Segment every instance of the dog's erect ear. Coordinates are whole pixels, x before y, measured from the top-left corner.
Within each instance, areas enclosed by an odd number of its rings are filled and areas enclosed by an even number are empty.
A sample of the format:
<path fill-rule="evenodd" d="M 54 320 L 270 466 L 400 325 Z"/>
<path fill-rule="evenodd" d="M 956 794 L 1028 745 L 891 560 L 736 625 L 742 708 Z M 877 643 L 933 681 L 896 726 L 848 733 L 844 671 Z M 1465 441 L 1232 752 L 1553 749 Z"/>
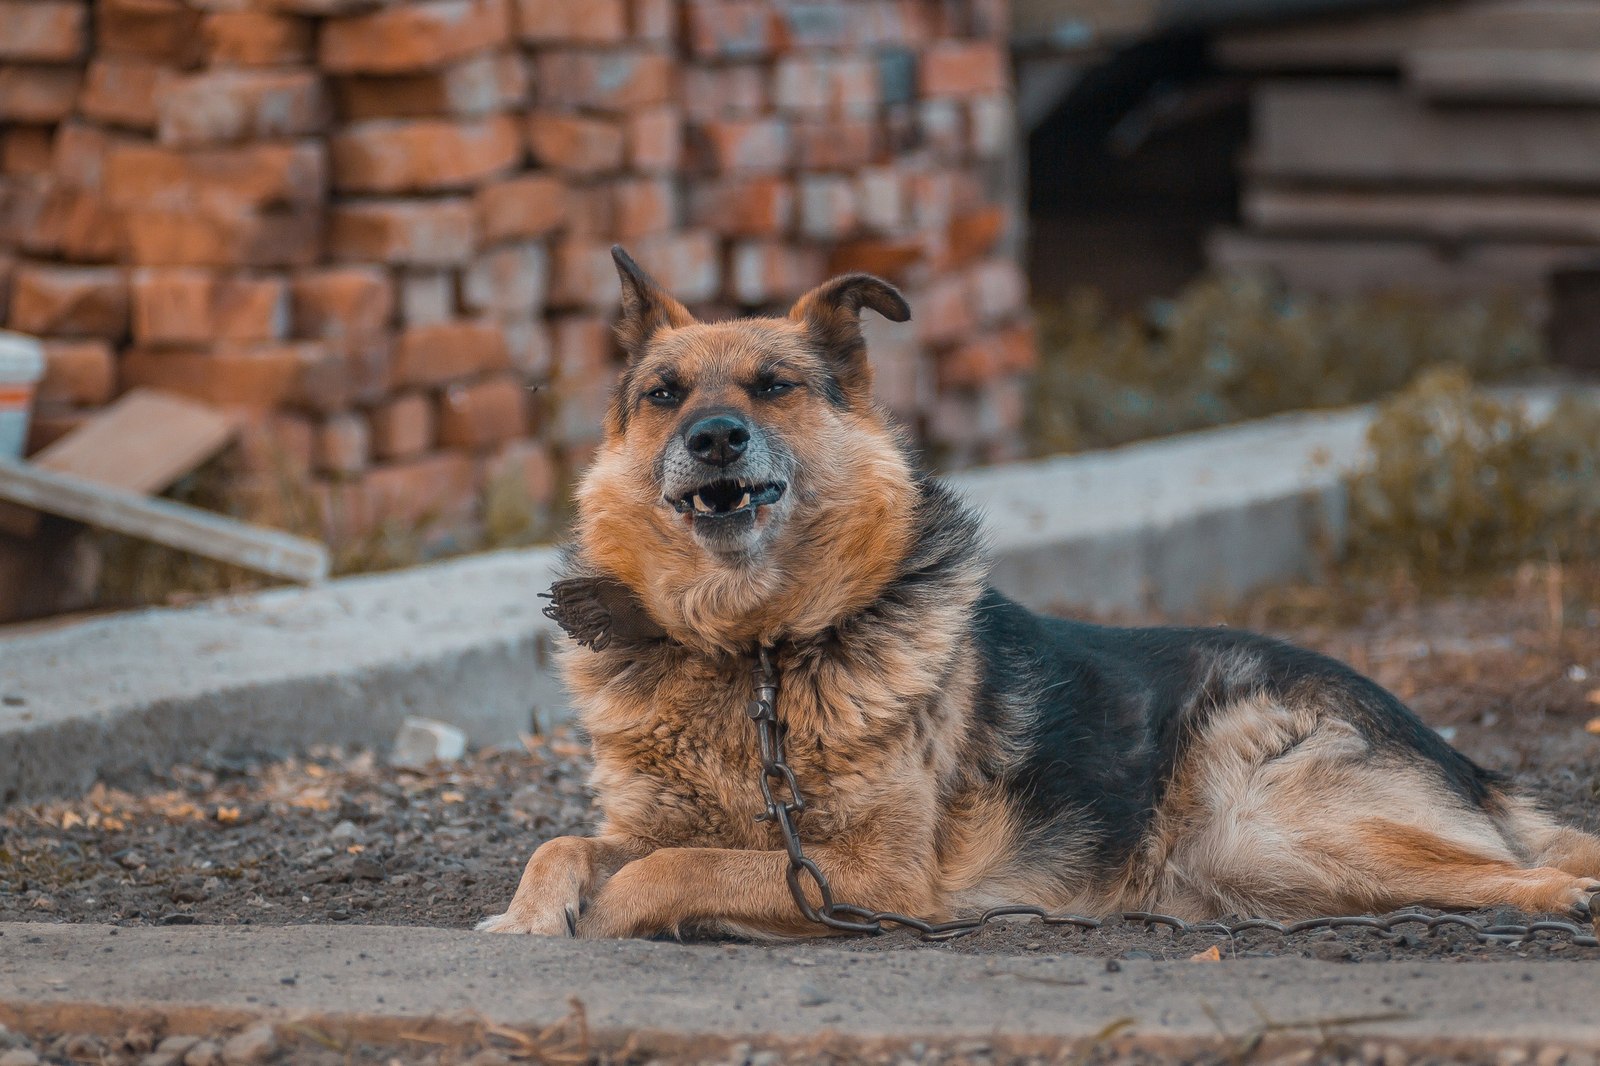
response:
<path fill-rule="evenodd" d="M 840 382 L 847 391 L 860 386 L 870 390 L 870 371 L 865 358 L 865 344 L 861 333 L 859 316 L 862 308 L 870 308 L 893 322 L 907 322 L 911 315 L 910 307 L 899 291 L 887 282 L 873 275 L 857 273 L 840 276 L 824 283 L 800 298 L 789 313 L 791 319 L 804 325 L 813 340 L 830 359 Z"/>
<path fill-rule="evenodd" d="M 639 355 L 656 332 L 662 329 L 682 327 L 694 323 L 694 317 L 638 265 L 619 244 L 610 250 L 620 275 L 622 313 L 617 325 L 617 331 L 621 344 L 630 357 Z"/>

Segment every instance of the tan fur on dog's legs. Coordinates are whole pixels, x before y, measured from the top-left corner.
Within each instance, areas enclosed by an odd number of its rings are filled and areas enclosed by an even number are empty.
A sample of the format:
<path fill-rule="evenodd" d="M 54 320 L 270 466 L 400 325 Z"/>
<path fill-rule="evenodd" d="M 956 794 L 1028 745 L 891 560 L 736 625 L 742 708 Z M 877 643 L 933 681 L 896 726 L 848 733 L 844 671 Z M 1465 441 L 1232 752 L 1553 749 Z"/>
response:
<path fill-rule="evenodd" d="M 785 881 L 788 860 L 785 852 L 703 848 L 664 848 L 626 865 L 605 884 L 578 920 L 579 937 L 623 937 L 674 934 L 689 929 L 762 938 L 828 935 L 828 929 L 803 918 Z M 933 905 L 930 892 L 892 880 L 897 861 L 879 861 L 870 872 L 832 847 L 818 846 L 807 849 L 831 882 L 837 901 L 871 900 L 871 906 L 916 914 L 926 914 Z M 818 901 L 814 892 L 807 892 L 814 906 Z"/>
<path fill-rule="evenodd" d="M 626 837 L 589 838 L 568 836 L 555 838 L 542 844 L 528 861 L 514 897 L 506 912 L 484 920 L 476 927 L 480 931 L 566 937 L 574 935 L 583 901 L 625 864 L 642 853 L 643 849 Z"/>

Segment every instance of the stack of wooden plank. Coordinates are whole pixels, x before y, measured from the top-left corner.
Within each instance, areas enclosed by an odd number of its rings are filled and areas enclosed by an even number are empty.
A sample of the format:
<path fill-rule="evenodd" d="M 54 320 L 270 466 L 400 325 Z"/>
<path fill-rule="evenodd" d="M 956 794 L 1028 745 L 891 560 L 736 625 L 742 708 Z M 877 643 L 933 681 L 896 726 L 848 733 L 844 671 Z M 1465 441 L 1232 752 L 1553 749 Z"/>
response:
<path fill-rule="evenodd" d="M 1245 166 L 1240 229 L 1215 234 L 1210 251 L 1214 266 L 1275 271 L 1293 286 L 1322 292 L 1400 287 L 1454 292 L 1508 289 L 1530 293 L 1542 307 L 1555 277 L 1574 270 L 1600 269 L 1600 0 L 1463 0 L 1369 13 L 1334 21 L 1233 31 L 1216 39 L 1215 54 L 1224 67 L 1256 76 L 1252 135 Z"/>

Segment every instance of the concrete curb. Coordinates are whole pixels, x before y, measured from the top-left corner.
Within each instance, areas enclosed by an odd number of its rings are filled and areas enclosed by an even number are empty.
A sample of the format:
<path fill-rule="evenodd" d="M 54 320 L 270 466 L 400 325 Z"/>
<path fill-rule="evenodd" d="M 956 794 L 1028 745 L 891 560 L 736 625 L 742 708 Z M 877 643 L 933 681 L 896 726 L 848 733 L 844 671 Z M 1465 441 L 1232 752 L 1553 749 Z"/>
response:
<path fill-rule="evenodd" d="M 1591 1008 L 1600 983 L 1590 964 L 1506 960 L 1478 966 L 1414 963 L 1345 965 L 1301 959 L 1245 959 L 1212 963 L 1125 960 L 1111 973 L 1102 961 L 1067 955 L 973 956 L 926 949 L 867 952 L 820 944 L 775 947 L 497 937 L 438 929 L 342 926 L 129 928 L 0 923 L 0 1023 L 19 1028 L 66 1024 L 88 1012 L 149 1011 L 232 1026 L 250 1017 L 345 1019 L 372 1037 L 420 1031 L 424 1018 L 541 1027 L 562 1019 L 576 998 L 596 1033 L 613 1037 L 645 1030 L 681 1046 L 699 1039 L 811 1042 L 823 1034 L 849 1041 L 1018 1040 L 1039 1048 L 1104 1039 L 1111 1023 L 1124 1019 L 1125 1039 L 1189 1047 L 1218 1041 L 1238 1047 L 1267 1030 L 1315 1042 L 1331 1037 L 1474 1048 L 1512 1045 L 1600 1049 L 1600 1019 Z"/>
<path fill-rule="evenodd" d="M 433 717 L 462 726 L 475 744 L 511 743 L 536 720 L 546 725 L 566 715 L 566 704 L 549 664 L 554 629 L 540 614 L 537 594 L 549 587 L 556 554 L 543 549 L 471 557 L 398 573 L 336 581 L 316 589 L 275 591 L 184 608 L 139 611 L 0 640 L 0 802 L 80 791 L 97 779 L 116 781 L 217 748 L 299 748 L 312 743 L 387 744 L 406 715 Z M 1111 450 L 963 473 L 949 481 L 988 516 L 994 583 L 1033 608 L 1126 611 L 1152 606 L 1174 612 L 1237 599 L 1263 584 L 1313 573 L 1321 547 L 1338 543 L 1344 531 L 1343 478 L 1363 461 L 1370 408 L 1299 414 Z M 1519 393 L 1535 413 L 1552 405 L 1552 389 Z"/>

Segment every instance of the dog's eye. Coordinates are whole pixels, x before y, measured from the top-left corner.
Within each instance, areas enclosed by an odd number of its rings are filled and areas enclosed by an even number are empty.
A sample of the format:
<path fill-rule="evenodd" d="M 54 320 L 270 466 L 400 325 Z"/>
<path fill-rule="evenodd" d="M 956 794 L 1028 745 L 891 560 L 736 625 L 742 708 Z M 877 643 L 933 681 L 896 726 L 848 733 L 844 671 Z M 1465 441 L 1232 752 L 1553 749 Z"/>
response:
<path fill-rule="evenodd" d="M 670 387 L 658 386 L 645 394 L 647 399 L 653 403 L 660 405 L 668 405 L 675 404 L 679 398 L 678 392 Z"/>
<path fill-rule="evenodd" d="M 781 395 L 794 388 L 794 383 L 779 380 L 760 383 L 757 387 L 757 394 L 764 397 L 771 397 Z"/>

